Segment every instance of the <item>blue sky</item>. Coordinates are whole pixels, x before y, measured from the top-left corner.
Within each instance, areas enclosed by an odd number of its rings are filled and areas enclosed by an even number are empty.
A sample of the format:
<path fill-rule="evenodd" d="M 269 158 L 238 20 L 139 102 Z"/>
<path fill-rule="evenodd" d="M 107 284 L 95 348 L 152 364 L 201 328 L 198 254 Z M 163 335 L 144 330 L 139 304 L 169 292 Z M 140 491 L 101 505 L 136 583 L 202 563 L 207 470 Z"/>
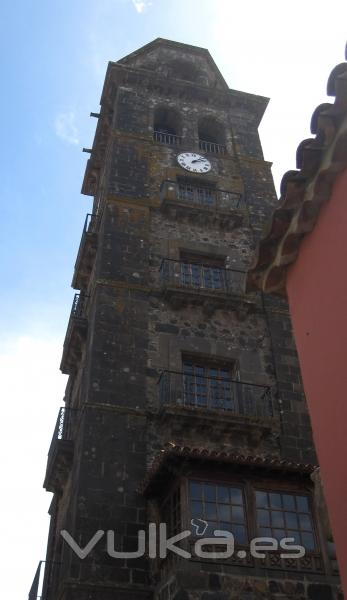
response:
<path fill-rule="evenodd" d="M 38 0 L 13 0 L 3 3 L 1 14 L 2 93 L 0 97 L 3 141 L 0 147 L 2 172 L 1 265 L 0 325 L 1 329 L 0 365 L 3 391 L 3 423 L 7 425 L 1 439 L 1 454 L 6 457 L 1 485 L 3 532 L 7 542 L 4 560 L 11 556 L 1 590 L 8 600 L 27 594 L 36 563 L 43 557 L 48 523 L 46 514 L 50 498 L 42 489 L 45 461 L 57 411 L 62 401 L 65 377 L 59 374 L 59 360 L 73 294 L 70 283 L 84 219 L 91 206 L 91 198 L 79 195 L 87 156 L 81 152 L 82 146 L 91 147 L 96 121 L 88 116 L 91 111 L 98 111 L 102 84 L 108 60 L 116 60 L 159 36 L 208 48 L 230 87 L 272 97 L 260 130 L 266 159 L 274 162 L 273 170 L 277 186 L 284 171 L 295 167 L 295 150 L 300 140 L 310 136 L 309 123 L 314 108 L 324 100 L 327 77 L 335 64 L 343 61 L 347 18 L 346 1 L 330 0 L 328 10 L 325 2 L 273 0 L 235 2 L 231 0 L 97 0 L 61 0 L 57 2 Z M 18 565 L 16 539 L 22 536 L 24 546 L 20 579 L 15 576 Z"/>

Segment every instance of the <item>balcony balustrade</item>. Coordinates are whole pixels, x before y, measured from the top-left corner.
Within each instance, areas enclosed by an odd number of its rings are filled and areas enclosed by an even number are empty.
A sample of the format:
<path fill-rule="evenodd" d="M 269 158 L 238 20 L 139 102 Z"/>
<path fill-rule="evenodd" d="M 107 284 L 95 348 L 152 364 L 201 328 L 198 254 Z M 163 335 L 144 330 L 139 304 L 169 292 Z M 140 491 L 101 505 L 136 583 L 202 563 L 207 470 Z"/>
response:
<path fill-rule="evenodd" d="M 74 448 L 74 433 L 78 411 L 70 408 L 62 407 L 59 411 L 48 454 L 46 473 L 44 487 L 49 491 L 54 492 L 60 490 L 65 480 L 71 466 Z"/>
<path fill-rule="evenodd" d="M 193 409 L 215 410 L 246 418 L 269 418 L 273 416 L 272 396 L 270 387 L 266 386 L 233 380 L 226 374 L 222 377 L 206 377 L 184 372 L 164 371 L 159 380 L 159 396 L 162 409 L 166 407 L 183 407 Z"/>
<path fill-rule="evenodd" d="M 97 235 L 98 217 L 94 214 L 87 214 L 84 225 L 83 231 L 75 265 L 72 286 L 75 289 L 86 289 L 88 284 L 89 279 L 96 253 L 97 245 Z"/>
<path fill-rule="evenodd" d="M 244 294 L 246 272 L 240 270 L 228 269 L 210 265 L 191 263 L 184 261 L 178 261 L 166 258 L 162 260 L 160 271 L 160 278 L 162 286 L 167 290 L 172 289 L 191 291 L 195 293 L 206 294 L 215 296 L 232 295 L 240 295 Z"/>
<path fill-rule="evenodd" d="M 51 600 L 56 597 L 59 572 L 61 564 L 60 562 L 43 560 L 39 562 L 28 596 L 28 600 Z"/>
<path fill-rule="evenodd" d="M 82 355 L 82 347 L 86 336 L 87 328 L 86 307 L 88 296 L 83 293 L 76 293 L 74 297 L 66 334 L 64 343 L 62 359 L 60 368 L 64 374 L 70 374 L 75 371 Z"/>
<path fill-rule="evenodd" d="M 199 140 L 199 149 L 204 152 L 208 153 L 212 153 L 220 155 L 225 155 L 227 151 L 226 152 L 226 147 L 224 144 L 220 144 L 203 140 Z"/>
<path fill-rule="evenodd" d="M 154 131 L 153 133 L 153 137 L 154 141 L 163 144 L 177 146 L 181 144 L 181 136 L 180 136 L 173 134 L 158 131 Z"/>
<path fill-rule="evenodd" d="M 202 224 L 211 221 L 218 223 L 224 228 L 240 225 L 244 222 L 247 214 L 245 199 L 241 193 L 233 192 L 208 186 L 199 185 L 194 183 L 167 180 L 162 183 L 160 193 L 162 210 L 175 209 L 175 216 L 182 216 L 187 217 L 191 214 L 193 220 Z"/>
<path fill-rule="evenodd" d="M 45 596 L 42 593 L 43 582 L 45 570 L 46 561 L 40 561 L 37 568 L 28 596 L 28 600 L 45 600 Z"/>

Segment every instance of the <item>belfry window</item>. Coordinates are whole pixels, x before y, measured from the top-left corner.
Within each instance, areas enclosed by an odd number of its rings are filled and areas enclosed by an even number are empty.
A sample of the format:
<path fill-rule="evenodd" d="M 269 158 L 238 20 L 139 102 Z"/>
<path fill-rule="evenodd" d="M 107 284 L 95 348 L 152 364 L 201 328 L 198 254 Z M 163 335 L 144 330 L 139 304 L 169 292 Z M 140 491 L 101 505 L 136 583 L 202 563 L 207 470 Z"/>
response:
<path fill-rule="evenodd" d="M 153 135 L 154 141 L 161 143 L 172 145 L 179 145 L 181 142 L 181 138 L 180 134 L 181 130 L 180 119 L 177 112 L 169 108 L 164 107 L 160 107 L 156 109 L 154 116 L 154 122 L 153 126 L 154 130 Z"/>
<path fill-rule="evenodd" d="M 199 147 L 202 151 L 209 153 L 220 154 L 226 154 L 225 138 L 224 130 L 221 124 L 214 119 L 209 117 L 207 117 L 200 120 L 198 125 Z"/>

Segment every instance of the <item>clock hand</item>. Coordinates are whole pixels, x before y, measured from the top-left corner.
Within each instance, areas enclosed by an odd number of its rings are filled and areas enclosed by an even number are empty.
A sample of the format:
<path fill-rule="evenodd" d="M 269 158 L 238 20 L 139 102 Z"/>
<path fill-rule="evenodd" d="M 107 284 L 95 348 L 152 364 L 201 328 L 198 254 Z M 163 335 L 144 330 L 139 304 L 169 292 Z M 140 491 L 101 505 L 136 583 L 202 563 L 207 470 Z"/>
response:
<path fill-rule="evenodd" d="M 206 159 L 202 158 L 200 158 L 192 160 L 192 163 L 195 163 L 200 161 L 204 161 Z"/>

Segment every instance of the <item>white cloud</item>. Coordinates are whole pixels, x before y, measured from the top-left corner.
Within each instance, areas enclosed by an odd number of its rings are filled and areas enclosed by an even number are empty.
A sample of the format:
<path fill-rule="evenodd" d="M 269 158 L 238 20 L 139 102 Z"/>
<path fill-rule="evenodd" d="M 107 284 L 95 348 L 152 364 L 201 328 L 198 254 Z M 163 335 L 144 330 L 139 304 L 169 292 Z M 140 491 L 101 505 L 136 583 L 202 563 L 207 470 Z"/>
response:
<path fill-rule="evenodd" d="M 79 144 L 78 132 L 77 127 L 75 121 L 75 113 L 72 111 L 63 113 L 59 113 L 56 117 L 54 123 L 54 127 L 56 135 L 61 139 L 67 143 L 75 145 Z"/>
<path fill-rule="evenodd" d="M 293 0 L 281 3 L 276 0 L 267 0 L 263 3 L 246 0 L 236 8 L 230 0 L 219 0 L 217 10 L 210 9 L 209 38 L 209 48 L 228 84 L 232 88 L 270 97 L 270 102 L 260 127 L 260 136 L 266 160 L 273 161 L 273 172 L 278 190 L 280 180 L 286 171 L 296 167 L 295 158 L 297 145 L 306 137 L 311 137 L 309 126 L 312 113 L 319 103 L 334 100 L 325 96 L 326 83 L 330 72 L 336 64 L 343 61 L 346 30 L 347 5 L 344 0 L 330 0 L 330 11 L 323 10 L 325 5 L 322 0 Z M 230 35 L 230 23 L 233 23 L 233 36 Z"/>
<path fill-rule="evenodd" d="M 6 599 L 11 600 L 27 596 L 39 560 L 45 558 L 45 554 L 49 521 L 47 513 L 51 497 L 42 487 L 46 465 L 46 458 L 59 407 L 62 403 L 66 378 L 61 375 L 58 368 L 62 349 L 62 339 L 23 336 L 7 340 L 0 349 L 0 373 L 2 402 L 1 419 L 0 453 L 3 459 L 1 468 L 0 491 L 0 509 L 2 517 L 2 544 L 0 550 L 0 562 L 3 566 L 2 584 L 6 590 Z M 21 577 L 18 579 L 18 559 L 21 563 Z"/>
<path fill-rule="evenodd" d="M 144 13 L 152 4 L 152 2 L 148 2 L 147 0 L 132 0 L 132 2 L 137 12 L 140 14 Z"/>

